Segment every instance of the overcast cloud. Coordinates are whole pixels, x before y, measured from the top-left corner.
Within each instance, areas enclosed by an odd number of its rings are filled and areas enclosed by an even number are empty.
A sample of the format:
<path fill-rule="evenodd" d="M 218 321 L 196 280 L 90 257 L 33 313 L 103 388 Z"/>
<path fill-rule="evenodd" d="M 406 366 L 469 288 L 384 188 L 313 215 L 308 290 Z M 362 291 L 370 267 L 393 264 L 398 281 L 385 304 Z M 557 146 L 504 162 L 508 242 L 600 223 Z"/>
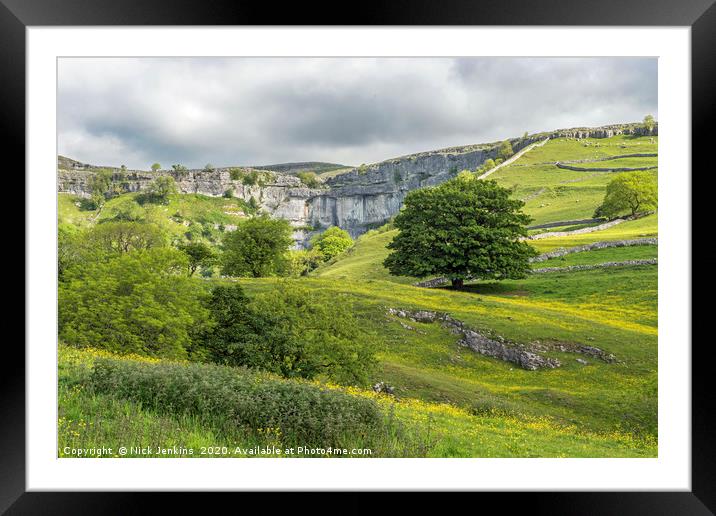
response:
<path fill-rule="evenodd" d="M 176 162 L 195 169 L 205 166 L 254 165 L 301 161 L 323 161 L 355 165 L 443 147 L 493 141 L 532 132 L 578 126 L 592 126 L 641 120 L 648 112 L 657 117 L 657 60 L 653 58 L 329 58 L 157 58 L 65 58 L 59 60 L 58 109 L 58 153 L 87 163 L 146 169 L 155 161 L 167 168 Z"/>

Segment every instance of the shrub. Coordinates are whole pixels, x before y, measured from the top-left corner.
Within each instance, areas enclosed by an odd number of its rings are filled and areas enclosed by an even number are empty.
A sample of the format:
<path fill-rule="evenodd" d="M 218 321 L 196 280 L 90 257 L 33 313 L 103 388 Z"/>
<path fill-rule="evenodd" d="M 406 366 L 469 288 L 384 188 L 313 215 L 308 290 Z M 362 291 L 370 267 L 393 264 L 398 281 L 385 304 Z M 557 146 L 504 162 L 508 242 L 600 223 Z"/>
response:
<path fill-rule="evenodd" d="M 315 172 L 309 171 L 303 171 L 305 172 L 300 172 L 295 175 L 302 181 L 302 183 L 306 186 L 310 188 L 318 188 L 322 185 Z"/>
<path fill-rule="evenodd" d="M 202 345 L 211 360 L 224 364 L 246 366 L 266 370 L 288 378 L 297 377 L 309 378 L 326 377 L 345 384 L 366 384 L 368 373 L 373 364 L 373 354 L 370 345 L 359 343 L 361 335 L 350 305 L 336 297 L 329 297 L 318 292 L 286 283 L 270 292 L 259 294 L 249 301 L 239 285 L 214 288 L 207 303 L 212 317 L 212 326 L 202 336 Z"/>
<path fill-rule="evenodd" d="M 324 256 L 320 251 L 313 249 L 307 250 L 303 248 L 298 250 L 291 250 L 286 254 L 282 271 L 282 276 L 295 277 L 305 276 L 319 266 L 324 260 Z"/>
<path fill-rule="evenodd" d="M 260 176 L 257 170 L 251 170 L 251 172 L 245 173 L 241 179 L 243 184 L 249 186 L 255 186 L 259 184 L 259 180 Z"/>
<path fill-rule="evenodd" d="M 223 196 L 225 198 L 231 198 L 234 196 L 234 192 L 233 188 L 228 188 L 228 189 L 224 191 Z"/>
<path fill-rule="evenodd" d="M 165 413 L 193 415 L 222 427 L 242 428 L 255 432 L 260 429 L 279 428 L 284 443 L 320 446 L 343 446 L 353 442 L 357 435 L 367 440 L 379 433 L 384 424 L 383 417 L 376 402 L 370 399 L 351 396 L 345 393 L 302 382 L 284 381 L 242 369 L 203 364 L 152 363 L 106 358 L 97 358 L 90 379 L 90 384 L 96 391 L 131 400 L 151 409 Z"/>
<path fill-rule="evenodd" d="M 209 315 L 201 303 L 202 290 L 185 275 L 188 260 L 184 254 L 176 250 L 164 248 L 130 252 L 104 261 L 90 261 L 66 271 L 59 287 L 59 339 L 76 346 L 100 348 L 123 354 L 130 353 L 159 357 L 184 358 L 190 349 L 194 332 L 201 331 Z"/>
<path fill-rule="evenodd" d="M 353 240 L 348 232 L 336 226 L 331 226 L 324 232 L 314 236 L 311 240 L 311 245 L 322 254 L 326 261 L 342 253 L 353 245 Z"/>
<path fill-rule="evenodd" d="M 143 220 L 145 216 L 145 211 L 133 198 L 126 196 L 124 198 L 120 198 L 104 211 L 106 215 L 105 220 L 110 219 L 117 221 L 137 222 Z"/>
<path fill-rule="evenodd" d="M 231 180 L 236 181 L 240 180 L 243 176 L 243 172 L 241 169 L 237 168 L 231 168 L 229 171 L 230 176 Z"/>

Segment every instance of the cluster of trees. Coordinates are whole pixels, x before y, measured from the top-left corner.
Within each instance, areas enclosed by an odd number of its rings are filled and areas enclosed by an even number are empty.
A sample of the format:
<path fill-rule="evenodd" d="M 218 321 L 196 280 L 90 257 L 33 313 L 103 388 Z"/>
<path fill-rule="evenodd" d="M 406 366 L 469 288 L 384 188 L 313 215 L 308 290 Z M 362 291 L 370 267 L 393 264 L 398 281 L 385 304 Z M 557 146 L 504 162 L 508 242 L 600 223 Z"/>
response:
<path fill-rule="evenodd" d="M 59 332 L 61 340 L 74 345 L 107 349 L 119 353 L 136 353 L 151 356 L 219 363 L 267 370 L 286 377 L 328 377 L 335 381 L 352 384 L 363 383 L 373 362 L 373 349 L 360 338 L 360 331 L 348 300 L 329 298 L 286 281 L 267 293 L 248 296 L 239 285 L 215 286 L 192 278 L 198 270 L 219 265 L 225 274 L 258 277 L 285 273 L 290 259 L 291 229 L 287 222 L 258 216 L 243 222 L 235 232 L 226 233 L 222 248 L 218 249 L 200 241 L 174 243 L 161 225 L 150 221 L 109 220 L 85 229 L 61 224 L 58 235 L 59 277 Z M 314 253 L 332 257 L 341 247 L 341 234 L 334 229 L 324 238 L 316 238 Z"/>
<path fill-rule="evenodd" d="M 239 168 L 232 168 L 229 170 L 230 178 L 234 181 L 241 181 L 242 184 L 248 186 L 254 186 L 266 184 L 266 181 L 270 179 L 270 172 L 261 172 L 257 170 L 247 170 Z"/>
<path fill-rule="evenodd" d="M 226 234 L 223 241 L 221 265 L 223 274 L 230 276 L 262 277 L 275 275 L 288 276 L 304 276 L 323 263 L 332 259 L 352 246 L 353 240 L 347 232 L 337 227 L 331 227 L 311 238 L 311 248 L 304 250 L 293 250 L 289 249 L 293 241 L 291 236 L 293 229 L 287 221 L 282 219 L 273 219 L 264 214 L 254 217 L 242 223 L 235 231 Z"/>
<path fill-rule="evenodd" d="M 653 115 L 649 114 L 645 116 L 643 120 L 643 124 L 646 129 L 650 131 L 655 127 L 656 123 L 656 121 Z"/>
<path fill-rule="evenodd" d="M 505 140 L 499 145 L 497 152 L 497 157 L 493 159 L 489 158 L 479 167 L 474 171 L 479 175 L 480 175 L 494 168 L 504 162 L 505 160 L 514 155 L 514 152 L 510 140 Z"/>
<path fill-rule="evenodd" d="M 125 191 L 121 180 L 116 180 L 114 171 L 107 169 L 100 169 L 88 178 L 88 188 L 90 192 L 90 198 L 84 204 L 84 208 L 94 210 L 102 208 L 107 200 L 118 196 Z M 176 194 L 178 190 L 176 183 L 173 177 L 169 176 L 158 176 L 151 182 L 138 199 L 139 202 L 167 203 L 171 195 Z M 126 168 L 124 164 L 117 175 L 124 177 L 126 173 Z M 156 172 L 159 169 L 160 165 L 156 162 L 151 169 Z M 179 164 L 173 167 L 181 167 Z"/>

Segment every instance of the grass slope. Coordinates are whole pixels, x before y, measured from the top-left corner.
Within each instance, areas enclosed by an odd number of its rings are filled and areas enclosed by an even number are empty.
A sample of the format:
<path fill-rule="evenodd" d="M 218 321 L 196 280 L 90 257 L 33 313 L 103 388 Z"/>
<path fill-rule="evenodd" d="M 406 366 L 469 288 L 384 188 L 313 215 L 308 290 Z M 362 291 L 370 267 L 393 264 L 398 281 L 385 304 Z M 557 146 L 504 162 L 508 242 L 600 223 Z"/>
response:
<path fill-rule="evenodd" d="M 636 137 L 620 135 L 611 138 L 578 140 L 566 138 L 550 140 L 545 145 L 534 149 L 524 155 L 514 163 L 499 170 L 489 177 L 503 186 L 513 188 L 517 197 L 526 201 L 525 212 L 534 218 L 533 224 L 590 218 L 603 199 L 606 185 L 617 173 L 601 172 L 573 171 L 556 168 L 554 161 L 589 160 L 634 153 L 653 153 L 658 151 L 658 137 Z M 573 165 L 586 168 L 631 167 L 654 166 L 658 160 L 653 157 L 638 157 L 588 163 L 577 163 Z"/>
<path fill-rule="evenodd" d="M 396 456 L 396 452 L 411 456 L 446 457 L 566 457 L 636 457 L 653 456 L 656 442 L 650 438 L 637 438 L 625 432 L 590 432 L 572 425 L 559 424 L 549 418 L 507 416 L 496 413 L 474 414 L 454 406 L 411 399 L 396 399 L 357 389 L 323 386 L 343 391 L 352 396 L 371 399 L 378 405 L 387 419 L 404 431 L 381 438 L 380 446 L 353 456 Z M 58 457 L 76 457 L 74 450 L 102 447 L 113 449 L 105 456 L 118 457 L 118 447 L 129 445 L 140 448 L 149 448 L 148 454 L 132 450 L 124 457 L 176 457 L 199 458 L 224 457 L 265 457 L 276 456 L 247 453 L 253 448 L 270 446 L 281 448 L 284 444 L 280 434 L 269 429 L 249 433 L 239 428 L 229 428 L 193 414 L 163 414 L 110 394 L 100 394 L 87 387 L 85 382 L 96 358 L 108 354 L 89 350 L 85 351 L 61 346 L 59 355 L 60 381 L 59 390 Z M 315 453 L 306 452 L 290 455 L 302 457 L 319 455 Z M 326 447 L 331 443 L 305 443 L 309 446 Z M 173 447 L 188 450 L 182 454 L 175 454 Z M 138 358 L 124 358 L 132 362 Z"/>
<path fill-rule="evenodd" d="M 172 195 L 168 204 L 143 204 L 142 209 L 143 217 L 161 225 L 173 235 L 179 236 L 190 230 L 191 226 L 196 225 L 197 229 L 206 232 L 221 232 L 221 226 L 237 225 L 247 217 L 248 208 L 242 199 L 235 198 L 213 197 L 197 194 Z M 108 200 L 100 210 L 88 210 L 81 208 L 81 198 L 67 194 L 58 194 L 58 224 L 66 223 L 82 226 L 86 226 L 113 218 L 121 208 L 136 201 L 137 193 L 129 193 Z"/>

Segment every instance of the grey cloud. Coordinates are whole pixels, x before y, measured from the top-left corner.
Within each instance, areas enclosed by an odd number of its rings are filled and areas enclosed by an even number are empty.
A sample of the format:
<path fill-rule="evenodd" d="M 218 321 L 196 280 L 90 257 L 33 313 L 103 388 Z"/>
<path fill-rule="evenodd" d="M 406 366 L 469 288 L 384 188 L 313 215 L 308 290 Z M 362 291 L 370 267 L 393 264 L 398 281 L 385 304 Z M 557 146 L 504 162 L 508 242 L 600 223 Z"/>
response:
<path fill-rule="evenodd" d="M 72 58 L 60 60 L 58 92 L 58 147 L 61 154 L 96 164 L 124 164 L 133 168 L 146 168 L 155 160 L 167 167 L 175 162 L 198 168 L 211 161 L 214 165 L 253 164 L 316 160 L 356 164 L 373 162 L 404 154 L 455 145 L 493 141 L 530 132 L 580 125 L 595 125 L 640 120 L 647 112 L 657 116 L 657 60 L 653 58 L 288 58 L 173 58 L 99 59 Z"/>

